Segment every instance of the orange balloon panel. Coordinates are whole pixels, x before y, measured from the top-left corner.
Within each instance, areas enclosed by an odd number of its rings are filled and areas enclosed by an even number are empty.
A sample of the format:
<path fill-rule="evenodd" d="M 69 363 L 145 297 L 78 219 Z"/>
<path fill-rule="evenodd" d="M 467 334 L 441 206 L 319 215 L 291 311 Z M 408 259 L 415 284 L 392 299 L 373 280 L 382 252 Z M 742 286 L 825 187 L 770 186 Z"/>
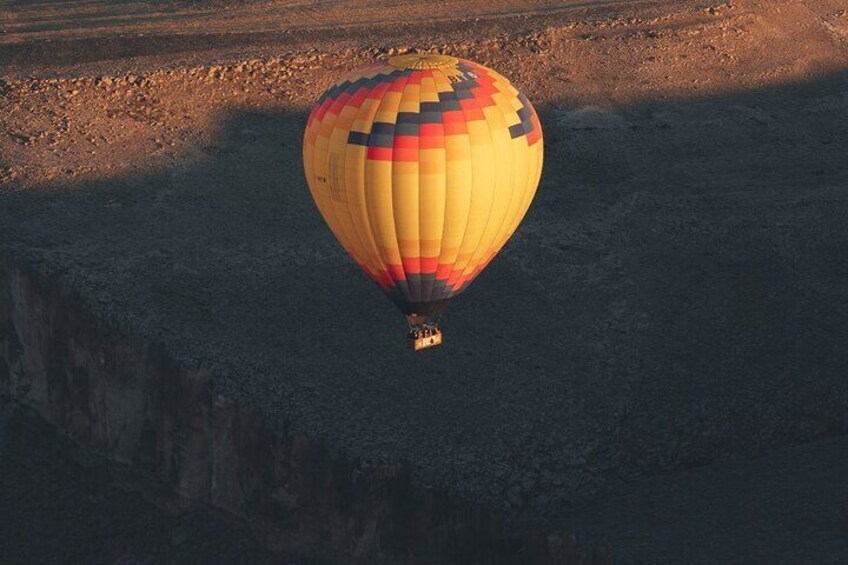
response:
<path fill-rule="evenodd" d="M 502 76 L 479 64 L 443 55 L 401 55 L 356 71 L 324 93 L 310 114 L 304 138 L 304 166 L 311 193 L 324 219 L 348 253 L 389 295 L 406 314 L 428 315 L 440 311 L 449 299 L 462 292 L 497 253 L 519 225 L 535 193 L 542 169 L 543 145 L 541 126 L 531 103 Z"/>

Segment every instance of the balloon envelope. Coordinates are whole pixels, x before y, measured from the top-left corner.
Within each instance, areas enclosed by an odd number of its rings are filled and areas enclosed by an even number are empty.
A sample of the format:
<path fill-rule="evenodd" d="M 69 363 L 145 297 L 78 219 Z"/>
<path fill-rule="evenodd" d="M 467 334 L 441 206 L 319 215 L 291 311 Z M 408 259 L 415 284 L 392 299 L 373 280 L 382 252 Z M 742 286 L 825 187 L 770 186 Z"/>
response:
<path fill-rule="evenodd" d="M 517 227 L 535 195 L 543 164 L 542 128 L 531 102 L 499 74 L 479 64 L 446 55 L 400 55 L 353 72 L 324 93 L 310 114 L 304 136 L 303 155 L 307 183 L 323 218 L 346 251 L 407 315 L 429 317 L 440 313 L 450 299 L 462 292 L 499 251 Z"/>

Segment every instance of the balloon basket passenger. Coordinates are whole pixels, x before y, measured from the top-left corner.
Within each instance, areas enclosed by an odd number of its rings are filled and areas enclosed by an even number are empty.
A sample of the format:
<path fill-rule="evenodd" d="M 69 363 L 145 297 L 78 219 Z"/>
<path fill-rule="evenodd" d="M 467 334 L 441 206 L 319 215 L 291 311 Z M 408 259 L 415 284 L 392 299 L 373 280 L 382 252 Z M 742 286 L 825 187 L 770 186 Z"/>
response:
<path fill-rule="evenodd" d="M 425 316 L 421 316 L 414 314 L 406 316 L 409 326 L 408 338 L 412 349 L 417 351 L 441 345 L 443 340 L 442 332 L 435 321 L 429 319 Z"/>

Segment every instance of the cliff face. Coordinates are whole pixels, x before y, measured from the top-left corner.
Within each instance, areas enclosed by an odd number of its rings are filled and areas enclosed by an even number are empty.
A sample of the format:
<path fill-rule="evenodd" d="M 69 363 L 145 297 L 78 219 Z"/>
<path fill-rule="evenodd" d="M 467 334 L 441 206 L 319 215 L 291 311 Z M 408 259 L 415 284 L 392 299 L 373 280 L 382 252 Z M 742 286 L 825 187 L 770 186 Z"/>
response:
<path fill-rule="evenodd" d="M 519 532 L 500 513 L 460 500 L 445 490 L 414 485 L 405 466 L 375 466 L 333 455 L 320 442 L 297 434 L 271 434 L 259 413 L 212 392 L 209 371 L 180 369 L 160 347 L 109 329 L 95 320 L 73 294 L 19 262 L 7 258 L 0 263 L 0 393 L 35 409 L 40 415 L 82 445 L 154 477 L 172 489 L 176 501 L 201 501 L 248 519 L 267 547 L 348 562 L 352 559 L 363 562 L 524 562 L 531 554 L 534 562 L 569 563 L 605 562 L 603 550 L 577 549 L 574 539 Z"/>

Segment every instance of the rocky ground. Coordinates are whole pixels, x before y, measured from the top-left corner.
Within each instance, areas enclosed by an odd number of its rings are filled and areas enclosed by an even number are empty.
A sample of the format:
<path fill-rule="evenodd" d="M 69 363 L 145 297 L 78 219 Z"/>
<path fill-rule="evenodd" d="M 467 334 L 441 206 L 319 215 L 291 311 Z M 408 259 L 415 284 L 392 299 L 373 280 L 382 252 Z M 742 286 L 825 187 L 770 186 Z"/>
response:
<path fill-rule="evenodd" d="M 319 25 L 256 23 L 255 5 L 234 11 L 232 35 L 214 27 L 197 34 L 197 6 L 179 5 L 186 30 L 155 18 L 144 19 L 152 37 L 105 32 L 86 15 L 74 29 L 33 23 L 20 3 L 6 13 L 0 51 L 6 70 L 0 93 L 0 252 L 26 260 L 79 293 L 96 315 L 124 331 L 162 343 L 178 362 L 214 373 L 216 393 L 260 409 L 273 427 L 308 434 L 355 458 L 406 462 L 422 484 L 445 484 L 465 498 L 544 522 L 592 523 L 589 536 L 615 549 L 617 542 L 645 562 L 678 562 L 688 543 L 671 546 L 650 534 L 680 519 L 671 511 L 637 538 L 658 540 L 638 549 L 626 537 L 647 527 L 637 507 L 628 523 L 597 519 L 588 508 L 631 491 L 635 500 L 655 500 L 658 478 L 700 467 L 717 471 L 789 447 L 848 432 L 844 319 L 848 318 L 846 156 L 848 144 L 848 14 L 838 1 L 521 4 L 505 14 L 498 3 L 473 5 L 457 19 L 455 3 L 439 4 L 440 21 L 416 26 L 390 25 L 406 5 L 387 4 L 374 25 L 358 25 L 373 16 L 333 2 Z M 489 64 L 514 81 L 538 107 L 546 136 L 546 167 L 536 202 L 514 240 L 446 317 L 446 345 L 432 354 L 413 357 L 403 348 L 403 321 L 376 289 L 339 252 L 309 199 L 300 168 L 300 137 L 310 105 L 340 74 L 372 59 L 407 50 L 441 51 Z M 760 553 L 742 547 L 747 564 L 818 555 L 816 562 L 839 562 L 846 548 L 768 554 L 780 545 L 757 542 Z M 684 555 L 693 562 L 728 562 L 727 544 L 718 542 Z M 687 535 L 741 544 L 755 535 L 728 538 L 692 527 Z M 824 515 L 827 532 L 844 527 L 845 515 Z M 753 512 L 759 522 L 781 513 Z M 834 459 L 820 455 L 825 474 Z M 819 547 L 819 536 L 797 541 Z"/>

